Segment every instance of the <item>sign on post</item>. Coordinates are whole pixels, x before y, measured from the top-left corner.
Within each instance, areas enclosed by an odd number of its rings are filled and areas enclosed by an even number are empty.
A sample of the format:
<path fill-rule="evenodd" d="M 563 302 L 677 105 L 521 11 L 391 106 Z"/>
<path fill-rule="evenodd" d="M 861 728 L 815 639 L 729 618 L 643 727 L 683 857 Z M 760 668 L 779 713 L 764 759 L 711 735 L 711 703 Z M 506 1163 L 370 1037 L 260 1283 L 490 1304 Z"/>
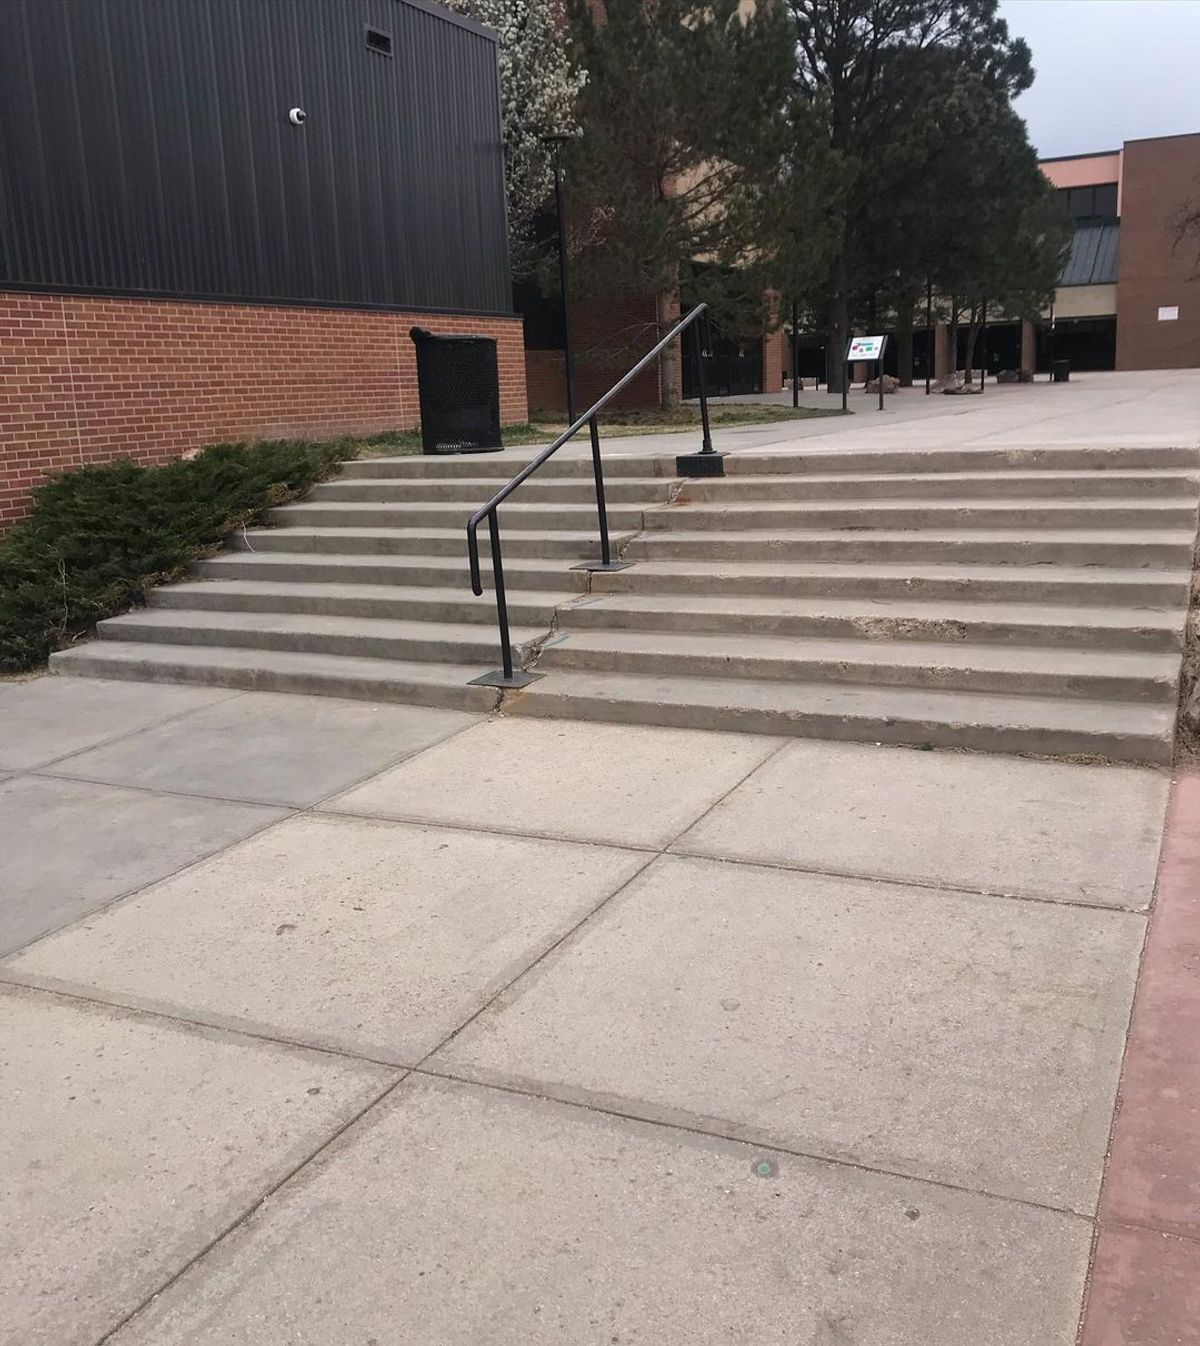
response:
<path fill-rule="evenodd" d="M 887 335 L 853 336 L 849 343 L 846 358 L 847 364 L 856 363 L 874 363 L 877 367 L 876 371 L 879 385 L 879 411 L 884 409 L 883 373 L 883 358 L 887 339 Z M 848 371 L 843 370 L 843 410 L 847 409 L 846 392 L 848 384 Z"/>

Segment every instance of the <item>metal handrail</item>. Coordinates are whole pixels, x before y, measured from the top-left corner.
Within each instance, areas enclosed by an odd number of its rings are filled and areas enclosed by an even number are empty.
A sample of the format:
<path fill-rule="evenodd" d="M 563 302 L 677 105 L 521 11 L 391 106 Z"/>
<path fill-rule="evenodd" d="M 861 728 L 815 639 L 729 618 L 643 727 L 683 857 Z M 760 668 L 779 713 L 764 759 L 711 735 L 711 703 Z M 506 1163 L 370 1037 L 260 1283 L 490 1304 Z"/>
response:
<path fill-rule="evenodd" d="M 597 419 L 598 413 L 660 354 L 682 331 L 700 318 L 707 310 L 707 304 L 701 302 L 676 324 L 615 384 L 561 434 L 472 515 L 466 527 L 472 592 L 478 597 L 483 593 L 477 532 L 479 524 L 486 518 L 488 522 L 502 657 L 502 671 L 471 680 L 474 685 L 517 687 L 526 685 L 540 675 L 524 672 L 514 673 L 510 640 L 497 509 L 500 505 L 585 425 L 589 425 L 601 546 L 601 561 L 597 563 L 584 562 L 578 568 L 593 570 L 623 569 L 628 563 L 612 560 L 611 555 Z M 702 426 L 702 454 L 713 454 L 703 367 L 704 352 L 699 352 L 696 360 L 697 380 Z"/>

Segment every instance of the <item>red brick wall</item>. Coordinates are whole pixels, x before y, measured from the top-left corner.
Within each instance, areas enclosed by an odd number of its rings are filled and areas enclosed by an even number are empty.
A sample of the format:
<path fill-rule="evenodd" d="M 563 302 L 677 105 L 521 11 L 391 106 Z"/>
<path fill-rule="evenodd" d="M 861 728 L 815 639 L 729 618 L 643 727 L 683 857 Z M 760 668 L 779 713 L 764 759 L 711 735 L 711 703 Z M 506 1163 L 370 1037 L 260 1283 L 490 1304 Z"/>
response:
<path fill-rule="evenodd" d="M 520 319 L 41 294 L 0 291 L 0 527 L 22 516 L 30 489 L 45 472 L 128 455 L 152 464 L 218 441 L 289 436 L 323 437 L 413 427 L 419 422 L 414 348 L 407 330 L 416 324 L 437 332 L 480 333 L 498 338 L 502 419 L 507 425 L 527 420 L 524 354 Z"/>
<path fill-rule="evenodd" d="M 1186 202 L 1195 200 L 1200 179 L 1200 133 L 1126 142 L 1124 149 L 1117 299 L 1117 369 L 1124 370 L 1200 367 L 1200 281 L 1195 278 L 1199 268 L 1195 238 L 1176 244 L 1175 221 Z M 1178 320 L 1158 321 L 1159 307 L 1178 307 Z"/>
<path fill-rule="evenodd" d="M 572 328 L 575 356 L 576 407 L 582 412 L 608 390 L 658 340 L 655 299 L 650 295 L 610 300 L 579 300 L 573 305 Z M 564 359 L 562 351 L 530 350 L 525 351 L 528 407 L 532 410 L 562 412 L 566 405 Z M 659 366 L 656 361 L 626 388 L 611 405 L 624 408 L 658 407 L 661 403 Z M 676 344 L 675 384 L 682 397 L 682 368 Z M 675 304 L 673 322 L 679 318 L 679 307 Z"/>

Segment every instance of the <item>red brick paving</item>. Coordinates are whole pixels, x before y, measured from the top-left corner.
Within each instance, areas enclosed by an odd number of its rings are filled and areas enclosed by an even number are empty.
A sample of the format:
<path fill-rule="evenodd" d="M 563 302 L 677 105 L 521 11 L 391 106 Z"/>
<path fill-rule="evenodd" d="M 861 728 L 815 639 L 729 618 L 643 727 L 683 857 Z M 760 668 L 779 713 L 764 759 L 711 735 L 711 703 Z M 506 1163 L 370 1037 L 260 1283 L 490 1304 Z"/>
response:
<path fill-rule="evenodd" d="M 1080 1346 L 1196 1346 L 1200 1341 L 1200 772 L 1182 775 L 1173 786 L 1157 892 L 1135 1002 L 1099 1216 L 1099 1234 Z"/>

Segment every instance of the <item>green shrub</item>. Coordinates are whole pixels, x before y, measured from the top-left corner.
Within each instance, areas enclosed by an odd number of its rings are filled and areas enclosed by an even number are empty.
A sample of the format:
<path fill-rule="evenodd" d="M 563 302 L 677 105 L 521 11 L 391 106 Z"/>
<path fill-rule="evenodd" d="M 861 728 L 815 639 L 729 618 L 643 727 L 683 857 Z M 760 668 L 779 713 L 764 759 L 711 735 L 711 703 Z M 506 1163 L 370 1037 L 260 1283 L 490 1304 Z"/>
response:
<path fill-rule="evenodd" d="M 125 459 L 55 475 L 34 489 L 32 512 L 0 539 L 0 672 L 10 673 L 35 667 L 100 621 L 142 601 L 151 586 L 180 576 L 192 560 L 216 548 L 230 532 L 261 521 L 267 509 L 298 496 L 358 451 L 357 441 L 316 442 L 284 440 L 209 446 L 193 458 L 158 467 L 144 467 Z"/>

